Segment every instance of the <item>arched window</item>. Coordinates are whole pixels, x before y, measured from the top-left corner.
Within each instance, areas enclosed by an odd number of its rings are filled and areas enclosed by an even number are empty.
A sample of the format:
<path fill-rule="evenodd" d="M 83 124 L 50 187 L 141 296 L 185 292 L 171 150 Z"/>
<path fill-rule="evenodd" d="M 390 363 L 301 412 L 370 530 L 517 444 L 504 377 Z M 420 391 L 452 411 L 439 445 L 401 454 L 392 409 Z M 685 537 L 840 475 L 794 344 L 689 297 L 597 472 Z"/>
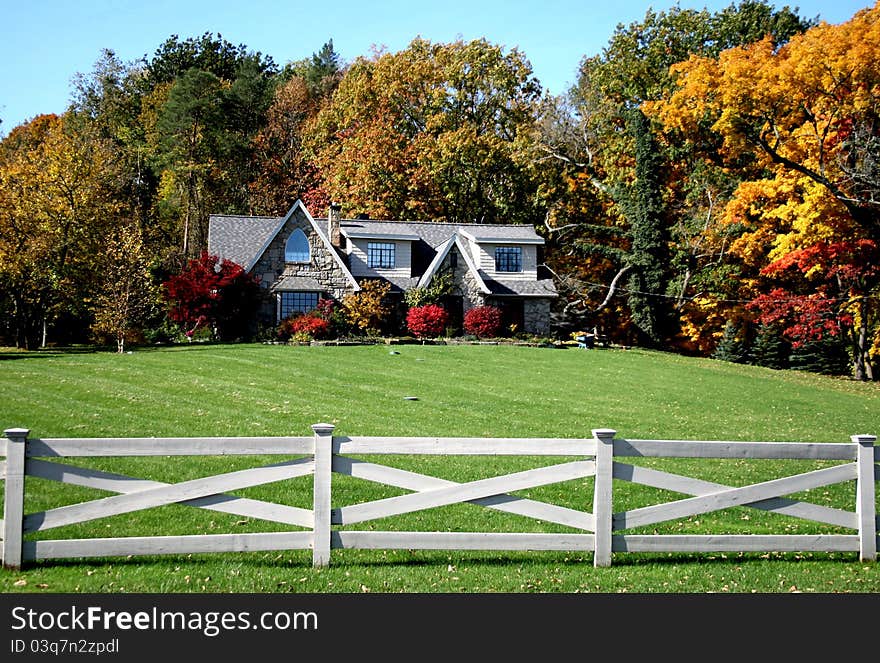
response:
<path fill-rule="evenodd" d="M 308 239 L 302 229 L 296 228 L 288 239 L 285 248 L 285 262 L 306 263 L 310 262 L 310 247 Z"/>

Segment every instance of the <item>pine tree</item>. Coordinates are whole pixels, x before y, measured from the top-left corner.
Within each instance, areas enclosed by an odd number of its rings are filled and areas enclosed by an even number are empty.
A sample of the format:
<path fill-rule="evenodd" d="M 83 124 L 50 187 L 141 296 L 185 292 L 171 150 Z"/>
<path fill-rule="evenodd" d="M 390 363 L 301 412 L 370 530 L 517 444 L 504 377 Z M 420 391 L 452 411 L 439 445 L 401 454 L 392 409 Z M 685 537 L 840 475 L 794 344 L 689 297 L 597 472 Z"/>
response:
<path fill-rule="evenodd" d="M 775 369 L 784 369 L 789 367 L 789 356 L 791 352 L 791 346 L 784 338 L 779 329 L 772 325 L 762 324 L 758 328 L 755 339 L 751 349 L 751 358 L 753 363 L 759 366 Z"/>
<path fill-rule="evenodd" d="M 738 327 L 732 321 L 728 321 L 725 326 L 722 337 L 711 358 L 736 363 L 746 363 L 748 360 L 748 343 L 742 336 Z"/>
<path fill-rule="evenodd" d="M 820 339 L 801 342 L 797 347 L 793 347 L 789 358 L 790 368 L 829 375 L 845 375 L 850 373 L 849 357 L 846 343 L 841 334 L 836 336 L 826 336 Z"/>

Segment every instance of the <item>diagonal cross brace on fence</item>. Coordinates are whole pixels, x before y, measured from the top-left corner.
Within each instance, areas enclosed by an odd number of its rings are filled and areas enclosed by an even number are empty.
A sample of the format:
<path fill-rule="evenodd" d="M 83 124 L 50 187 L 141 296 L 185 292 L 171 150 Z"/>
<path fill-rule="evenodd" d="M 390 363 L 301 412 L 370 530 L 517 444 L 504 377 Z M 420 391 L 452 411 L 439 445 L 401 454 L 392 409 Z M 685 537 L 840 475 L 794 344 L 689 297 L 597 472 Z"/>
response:
<path fill-rule="evenodd" d="M 715 494 L 734 488 L 727 485 L 632 465 L 615 462 L 613 472 L 614 478 L 665 490 L 697 496 Z M 855 529 L 858 527 L 856 514 L 848 511 L 781 497 L 774 497 L 742 504 L 752 508 L 815 521 L 836 526 Z M 614 530 L 620 530 L 631 526 L 628 518 L 632 511 L 614 515 Z"/>
<path fill-rule="evenodd" d="M 640 508 L 614 515 L 613 520 L 615 530 L 626 529 L 715 511 L 737 506 L 746 506 L 762 501 L 801 491 L 851 480 L 856 478 L 856 464 L 841 465 L 798 475 L 740 487 L 723 486 L 711 493 L 667 503 Z M 842 525 L 848 527 L 857 526 L 854 518 Z"/>
<path fill-rule="evenodd" d="M 31 459 L 26 462 L 28 476 L 32 476 L 55 481 L 122 494 L 132 494 L 156 488 L 165 488 L 175 485 L 156 481 L 134 478 L 124 475 L 54 462 Z M 222 494 L 213 495 L 177 502 L 178 504 L 235 515 L 265 520 L 282 524 L 311 527 L 313 516 L 312 511 L 303 508 Z M 36 515 L 25 516 L 24 532 L 39 531 L 48 528 L 43 520 Z"/>
<path fill-rule="evenodd" d="M 493 496 L 466 500 L 470 503 L 509 513 L 541 520 L 582 530 L 593 531 L 595 526 L 593 514 L 561 506 L 506 494 L 497 494 Z M 333 460 L 333 471 L 338 473 L 395 487 L 415 491 L 424 491 L 462 485 L 453 481 L 341 456 L 335 456 Z M 342 509 L 334 509 L 331 523 L 339 525 L 349 524 Z"/>
<path fill-rule="evenodd" d="M 410 494 L 373 501 L 345 507 L 338 510 L 338 519 L 340 524 L 350 524 L 463 502 L 486 498 L 510 492 L 595 475 L 595 463 L 591 461 L 577 461 L 459 484 L 446 485 Z"/>
<path fill-rule="evenodd" d="M 66 506 L 27 516 L 24 521 L 24 531 L 43 530 L 175 503 L 188 501 L 221 493 L 302 476 L 312 472 L 313 464 L 312 459 L 300 459 L 273 466 L 249 469 L 172 484 L 164 484 L 125 494 L 112 496 L 78 504 Z"/>

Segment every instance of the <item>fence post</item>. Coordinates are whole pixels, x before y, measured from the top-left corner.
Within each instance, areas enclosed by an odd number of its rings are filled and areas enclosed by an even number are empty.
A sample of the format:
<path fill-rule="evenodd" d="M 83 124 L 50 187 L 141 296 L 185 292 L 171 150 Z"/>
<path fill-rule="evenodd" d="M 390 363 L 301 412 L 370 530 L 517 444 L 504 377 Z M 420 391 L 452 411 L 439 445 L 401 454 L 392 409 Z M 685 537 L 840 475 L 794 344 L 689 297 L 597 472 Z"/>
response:
<path fill-rule="evenodd" d="M 3 542 L 2 562 L 4 567 L 12 569 L 20 569 L 22 561 L 22 546 L 23 532 L 25 453 L 29 429 L 6 429 L 6 462 L 4 496 Z"/>
<path fill-rule="evenodd" d="M 875 480 L 875 449 L 876 435 L 854 435 L 850 439 L 858 445 L 857 450 L 857 483 L 856 510 L 859 527 L 860 551 L 860 561 L 866 561 L 877 560 L 877 523 L 876 519 Z"/>
<path fill-rule="evenodd" d="M 313 532 L 313 567 L 327 567 L 330 562 L 331 530 L 331 493 L 333 424 L 319 423 L 312 426 L 315 447 L 314 452 L 313 515 L 314 519 Z"/>
<path fill-rule="evenodd" d="M 612 503 L 613 453 L 613 442 L 616 431 L 611 429 L 594 429 L 592 432 L 597 444 L 596 457 L 596 473 L 595 478 L 593 507 L 595 519 L 595 540 L 594 563 L 595 567 L 611 566 L 613 504 Z"/>

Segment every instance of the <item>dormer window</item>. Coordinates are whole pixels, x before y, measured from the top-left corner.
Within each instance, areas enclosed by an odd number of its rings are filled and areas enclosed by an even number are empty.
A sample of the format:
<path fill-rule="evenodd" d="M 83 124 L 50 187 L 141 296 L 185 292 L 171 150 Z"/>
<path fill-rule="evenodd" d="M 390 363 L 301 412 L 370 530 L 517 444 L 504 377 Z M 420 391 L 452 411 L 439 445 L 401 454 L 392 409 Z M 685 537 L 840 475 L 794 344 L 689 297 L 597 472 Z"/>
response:
<path fill-rule="evenodd" d="M 285 246 L 285 262 L 292 263 L 310 263 L 310 245 L 308 239 L 302 229 L 296 228 L 288 239 Z"/>
<path fill-rule="evenodd" d="M 395 244 L 383 242 L 369 242 L 367 249 L 368 266 L 371 268 L 386 269 L 393 269 L 395 266 Z"/>
<path fill-rule="evenodd" d="M 522 272 L 522 251 L 521 247 L 505 246 L 500 246 L 495 248 L 495 272 Z"/>

